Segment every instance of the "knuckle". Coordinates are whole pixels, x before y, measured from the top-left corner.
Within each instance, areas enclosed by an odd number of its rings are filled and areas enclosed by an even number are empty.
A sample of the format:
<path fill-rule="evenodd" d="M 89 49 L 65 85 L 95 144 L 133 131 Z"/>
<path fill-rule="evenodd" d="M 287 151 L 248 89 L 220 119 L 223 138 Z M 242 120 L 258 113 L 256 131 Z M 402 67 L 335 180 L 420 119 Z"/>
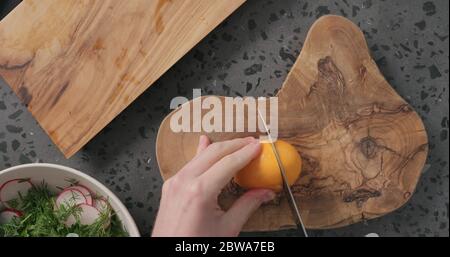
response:
<path fill-rule="evenodd" d="M 188 191 L 186 194 L 187 194 L 190 200 L 191 205 L 194 206 L 202 206 L 206 204 L 207 203 L 207 199 L 205 187 L 203 183 L 201 182 L 197 182 L 193 183 L 187 187 Z"/>
<path fill-rule="evenodd" d="M 172 192 L 178 188 L 179 188 L 179 181 L 176 177 L 172 177 L 164 182 L 162 188 L 162 192 L 166 194 Z"/>
<path fill-rule="evenodd" d="M 202 196 L 202 195 L 204 191 L 202 183 L 198 182 L 197 182 L 189 185 L 188 190 L 188 194 L 189 192 L 190 196 L 196 198 Z"/>

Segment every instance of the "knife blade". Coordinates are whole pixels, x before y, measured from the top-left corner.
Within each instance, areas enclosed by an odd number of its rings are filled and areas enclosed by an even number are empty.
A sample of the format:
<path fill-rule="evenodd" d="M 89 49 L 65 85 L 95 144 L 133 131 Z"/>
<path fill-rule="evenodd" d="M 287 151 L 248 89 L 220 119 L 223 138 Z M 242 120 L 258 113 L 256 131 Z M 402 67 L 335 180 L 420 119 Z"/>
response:
<path fill-rule="evenodd" d="M 306 237 L 309 237 L 305 227 L 298 207 L 289 185 L 286 173 L 280 157 L 279 153 L 273 140 L 267 124 L 258 108 L 258 115 L 261 120 L 274 154 L 280 171 L 283 183 L 283 190 L 286 196 L 295 222 L 297 227 L 297 230 Z"/>

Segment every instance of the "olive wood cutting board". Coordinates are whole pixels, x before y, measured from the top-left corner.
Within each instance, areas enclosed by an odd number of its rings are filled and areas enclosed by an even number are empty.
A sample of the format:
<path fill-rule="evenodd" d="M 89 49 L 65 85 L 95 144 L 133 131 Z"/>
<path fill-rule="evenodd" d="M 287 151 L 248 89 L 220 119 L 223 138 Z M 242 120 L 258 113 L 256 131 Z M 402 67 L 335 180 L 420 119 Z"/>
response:
<path fill-rule="evenodd" d="M 278 93 L 279 113 L 278 137 L 294 145 L 303 158 L 302 173 L 292 188 L 307 228 L 320 229 L 339 227 L 384 215 L 397 209 L 407 202 L 414 191 L 427 157 L 428 147 L 427 135 L 421 119 L 408 103 L 399 96 L 383 77 L 372 58 L 361 30 L 347 19 L 336 16 L 323 16 L 312 25 L 299 56 Z M 156 149 L 158 163 L 163 178 L 167 179 L 173 175 L 194 156 L 199 134 L 207 134 L 213 142 L 247 135 L 252 133 L 174 133 L 170 128 L 170 118 L 179 110 L 175 110 L 163 121 L 158 133 Z M 244 227 L 246 231 L 274 230 L 292 227 L 294 223 L 285 197 L 281 196 L 279 200 L 263 206 L 253 215 Z M 220 205 L 226 210 L 241 193 L 232 182 L 222 192 L 219 198 Z"/>
<path fill-rule="evenodd" d="M 242 4 L 246 0 L 135 0 L 131 1 L 109 0 L 25 0 L 0 22 L 0 74 L 22 101 L 52 140 L 67 158 L 73 155 L 195 45 L 222 21 Z"/>

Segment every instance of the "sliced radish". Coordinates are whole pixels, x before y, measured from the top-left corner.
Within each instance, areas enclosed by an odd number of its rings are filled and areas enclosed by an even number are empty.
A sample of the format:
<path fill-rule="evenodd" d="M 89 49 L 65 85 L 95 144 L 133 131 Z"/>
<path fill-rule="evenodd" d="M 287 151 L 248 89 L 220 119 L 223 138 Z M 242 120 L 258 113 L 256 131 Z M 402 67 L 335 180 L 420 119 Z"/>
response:
<path fill-rule="evenodd" d="M 87 204 L 92 205 L 93 205 L 93 199 L 91 191 L 86 187 L 81 185 L 76 185 L 78 186 L 72 186 L 65 189 L 74 189 L 79 191 L 85 196 Z"/>
<path fill-rule="evenodd" d="M 0 186 L 0 200 L 6 208 L 10 208 L 13 207 L 9 205 L 8 202 L 14 199 L 18 199 L 19 197 L 19 193 L 23 196 L 25 196 L 32 187 L 33 185 L 30 181 L 29 179 L 14 179 L 6 182 Z"/>
<path fill-rule="evenodd" d="M 99 198 L 94 200 L 94 207 L 96 207 L 99 211 L 101 215 L 107 215 L 108 219 L 105 223 L 104 226 L 105 228 L 109 226 L 111 221 L 112 211 L 111 205 L 109 203 L 105 198 Z"/>
<path fill-rule="evenodd" d="M 77 205 L 81 208 L 81 213 L 80 211 L 79 218 L 80 224 L 85 225 L 90 225 L 94 223 L 100 216 L 100 212 L 94 207 L 90 205 L 86 204 L 81 204 Z M 77 219 L 74 215 L 70 215 L 72 216 L 69 216 L 65 223 L 66 226 L 69 227 L 76 223 Z"/>
<path fill-rule="evenodd" d="M 110 206 L 106 199 L 100 198 L 94 200 L 94 207 L 95 207 L 102 213 L 108 211 L 110 211 Z"/>
<path fill-rule="evenodd" d="M 80 204 L 87 204 L 87 200 L 84 194 L 80 191 L 76 189 L 69 189 L 71 188 L 63 190 L 56 199 L 56 208 L 60 208 L 62 206 L 60 205 L 65 205 L 67 207 L 72 207 L 76 206 Z"/>
<path fill-rule="evenodd" d="M 13 209 L 8 209 L 1 212 L 0 213 L 0 224 L 5 224 L 10 222 L 14 218 L 18 218 L 23 215 L 22 214 L 21 212 Z"/>

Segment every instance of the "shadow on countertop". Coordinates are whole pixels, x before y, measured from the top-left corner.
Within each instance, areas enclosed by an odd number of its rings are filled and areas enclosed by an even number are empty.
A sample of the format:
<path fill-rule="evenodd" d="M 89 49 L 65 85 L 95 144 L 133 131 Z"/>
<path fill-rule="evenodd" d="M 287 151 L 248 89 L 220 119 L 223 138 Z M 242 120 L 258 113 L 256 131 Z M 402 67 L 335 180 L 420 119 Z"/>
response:
<path fill-rule="evenodd" d="M 22 0 L 4 0 L 0 2 L 0 20 L 4 18 L 7 14 L 15 8 Z"/>

